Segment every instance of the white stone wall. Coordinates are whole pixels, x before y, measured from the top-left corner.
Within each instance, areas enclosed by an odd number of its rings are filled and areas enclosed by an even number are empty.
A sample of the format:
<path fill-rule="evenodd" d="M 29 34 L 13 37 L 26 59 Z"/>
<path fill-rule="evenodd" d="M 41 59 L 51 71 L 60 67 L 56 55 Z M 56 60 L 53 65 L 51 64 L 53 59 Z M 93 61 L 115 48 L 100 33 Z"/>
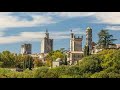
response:
<path fill-rule="evenodd" d="M 41 43 L 41 53 L 47 53 L 53 50 L 53 39 L 44 38 Z"/>
<path fill-rule="evenodd" d="M 53 62 L 53 68 L 56 67 L 60 66 L 60 62 L 54 61 Z"/>
<path fill-rule="evenodd" d="M 45 46 L 45 42 L 44 38 L 41 42 L 41 53 L 44 53 Z"/>

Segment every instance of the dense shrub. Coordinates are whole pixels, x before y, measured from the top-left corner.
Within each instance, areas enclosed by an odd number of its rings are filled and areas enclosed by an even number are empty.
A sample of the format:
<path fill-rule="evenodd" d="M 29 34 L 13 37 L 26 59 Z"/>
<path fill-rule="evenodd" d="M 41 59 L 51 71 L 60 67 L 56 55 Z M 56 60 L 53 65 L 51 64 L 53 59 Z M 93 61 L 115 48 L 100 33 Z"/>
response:
<path fill-rule="evenodd" d="M 93 73 L 101 71 L 102 69 L 101 64 L 100 66 L 101 61 L 98 57 L 97 55 L 92 55 L 87 57 L 86 57 L 82 59 L 83 60 L 79 62 L 79 67 L 81 68 L 81 72 L 84 73 Z"/>
<path fill-rule="evenodd" d="M 53 68 L 44 67 L 34 68 L 33 70 L 29 70 L 27 69 L 22 72 L 11 71 L 10 69 L 0 68 L 0 78 L 120 78 L 120 50 L 104 50 L 99 53 L 94 55 L 92 55 L 85 57 L 81 60 L 80 61 L 78 65 L 69 66 L 68 64 L 68 66 L 64 65 L 59 67 Z"/>
<path fill-rule="evenodd" d="M 47 71 L 48 73 L 49 68 L 47 67 L 40 67 L 36 69 L 33 71 L 33 73 L 35 78 L 45 78 L 46 76 Z"/>

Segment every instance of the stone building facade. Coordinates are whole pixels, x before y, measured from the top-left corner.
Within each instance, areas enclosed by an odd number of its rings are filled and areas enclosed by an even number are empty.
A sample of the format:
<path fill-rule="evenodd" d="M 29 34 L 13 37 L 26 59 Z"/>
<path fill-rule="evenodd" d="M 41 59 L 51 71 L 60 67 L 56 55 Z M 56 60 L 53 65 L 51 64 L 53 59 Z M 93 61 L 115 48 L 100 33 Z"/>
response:
<path fill-rule="evenodd" d="M 71 29 L 70 40 L 70 50 L 71 51 L 67 52 L 67 60 L 70 64 L 70 65 L 74 64 L 79 60 L 82 58 L 83 54 L 82 48 L 82 44 L 83 36 L 79 37 L 80 36 L 76 37 L 72 31 Z"/>

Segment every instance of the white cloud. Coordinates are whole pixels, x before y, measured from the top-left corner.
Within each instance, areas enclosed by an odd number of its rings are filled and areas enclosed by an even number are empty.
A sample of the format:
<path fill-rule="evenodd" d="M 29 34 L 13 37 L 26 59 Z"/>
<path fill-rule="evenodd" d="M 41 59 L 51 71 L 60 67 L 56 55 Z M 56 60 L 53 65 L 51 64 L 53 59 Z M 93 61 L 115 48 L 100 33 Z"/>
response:
<path fill-rule="evenodd" d="M 95 17 L 95 19 L 91 20 L 91 23 L 98 23 L 113 24 L 120 24 L 120 12 L 55 12 L 53 13 L 51 12 L 46 14 L 51 15 L 55 15 L 63 18 L 67 18 L 68 20 L 68 18 L 83 17 L 87 16 L 90 17 Z"/>
<path fill-rule="evenodd" d="M 120 26 L 107 26 L 106 29 L 111 30 L 120 30 Z"/>
<path fill-rule="evenodd" d="M 12 12 L 0 12 L 0 16 L 8 15 L 12 14 Z"/>
<path fill-rule="evenodd" d="M 3 36 L 5 33 L 4 32 L 0 32 L 0 36 Z"/>
<path fill-rule="evenodd" d="M 14 43 L 21 42 L 25 42 L 28 41 L 26 42 L 36 41 L 40 41 L 40 38 L 41 40 L 44 36 L 45 35 L 39 32 L 23 32 L 21 33 L 17 36 L 10 36 L 2 37 L 1 35 L 0 40 L 0 44 L 5 44 Z"/>
<path fill-rule="evenodd" d="M 7 44 L 11 43 L 24 42 L 31 42 L 32 40 L 32 42 L 36 41 L 40 41 L 44 38 L 45 34 L 45 32 L 21 32 L 19 35 L 15 36 L 4 36 L 6 37 L 0 36 L 0 44 Z M 49 32 L 50 34 L 50 38 L 55 39 L 55 40 L 58 39 L 66 39 L 70 38 L 70 32 L 68 31 L 64 31 L 66 32 Z M 75 34 L 81 34 L 79 33 L 84 34 L 84 33 L 79 31 L 81 30 L 77 28 L 74 29 L 72 29 Z"/>
<path fill-rule="evenodd" d="M 71 18 L 78 17 L 91 16 L 96 18 L 96 19 L 95 23 L 99 23 L 114 24 L 120 24 L 120 12 L 46 12 L 48 13 L 44 12 L 40 12 L 36 13 L 30 12 L 26 13 L 28 12 L 22 12 L 21 14 L 27 15 L 31 17 L 33 19 L 31 20 L 23 19 L 21 18 L 20 20 L 19 16 L 15 15 L 14 16 L 12 12 L 0 12 L 0 31 L 3 31 L 7 29 L 8 28 L 13 27 L 11 28 L 16 27 L 31 27 L 39 25 L 44 25 L 59 22 L 55 20 L 58 20 L 54 18 L 57 18 L 53 16 L 55 16 L 63 18 L 68 18 L 66 19 Z M 21 33 L 17 36 L 11 36 L 3 37 L 4 33 L 5 32 L 0 32 L 0 44 L 9 43 L 14 43 L 24 41 L 39 41 L 41 37 L 42 39 L 44 36 L 44 32 L 23 32 Z M 54 39 L 64 39 L 69 38 L 70 32 L 71 31 L 66 31 L 68 32 L 50 32 L 50 37 Z M 85 34 L 85 32 L 81 32 L 81 29 L 79 28 L 71 28 L 70 30 L 72 29 L 75 34 Z M 120 26 L 107 26 L 106 29 L 111 30 L 120 30 Z M 92 21 L 91 23 L 93 23 Z"/>
<path fill-rule="evenodd" d="M 82 32 L 81 29 L 82 28 L 70 28 L 69 31 L 59 32 L 50 32 L 50 34 L 51 38 L 56 39 L 69 39 L 70 37 L 71 29 L 73 33 L 76 34 L 84 35 L 85 33 L 86 32 Z"/>
<path fill-rule="evenodd" d="M 120 12 L 47 12 L 46 14 L 44 11 L 42 15 L 47 16 L 55 17 L 53 16 L 61 17 L 62 19 L 65 18 L 63 19 L 67 18 L 68 20 L 68 18 L 83 17 L 87 16 L 91 17 L 95 17 L 94 21 L 95 19 L 95 23 L 99 23 L 114 24 L 120 24 Z M 93 20 L 91 20 L 91 23 L 93 23 Z M 36 13 L 38 15 L 41 13 Z"/>
<path fill-rule="evenodd" d="M 30 20 L 22 19 L 20 20 L 18 16 L 13 16 L 12 13 L 0 13 L 0 28 L 4 28 L 17 27 L 30 27 L 39 25 L 43 25 L 48 24 L 55 23 L 55 22 L 52 17 L 48 16 L 47 17 L 42 15 L 30 15 L 30 17 L 34 19 Z"/>
<path fill-rule="evenodd" d="M 25 38 L 29 38 L 33 39 L 38 38 L 43 38 L 45 36 L 44 32 L 24 32 L 20 33 L 20 36 Z"/>
<path fill-rule="evenodd" d="M 113 24 L 120 24 L 120 12 L 96 12 L 98 13 L 94 14 L 94 18 L 95 16 L 97 20 L 94 22 L 100 23 Z"/>
<path fill-rule="evenodd" d="M 79 28 L 71 28 L 72 32 L 74 32 L 76 34 L 82 34 L 83 35 L 87 33 L 80 31 L 83 29 Z"/>
<path fill-rule="evenodd" d="M 65 17 L 66 19 L 66 17 L 71 18 L 76 17 L 89 16 L 94 15 L 96 13 L 94 12 L 56 12 L 51 14 L 56 15 L 57 15 L 61 17 Z"/>
<path fill-rule="evenodd" d="M 39 25 L 44 25 L 58 22 L 65 19 L 77 17 L 82 17 L 89 16 L 97 18 L 95 19 L 95 23 L 99 23 L 114 24 L 120 24 L 120 12 L 18 12 L 17 11 L 18 15 L 14 15 L 12 14 L 16 14 L 12 12 L 0 12 L 0 29 L 12 27 L 31 27 Z M 34 19 L 31 20 L 24 19 L 22 18 L 20 19 L 19 15 L 28 16 L 29 16 Z M 92 24 L 92 21 L 91 22 Z"/>
<path fill-rule="evenodd" d="M 90 17 L 95 17 L 96 18 L 94 22 L 95 23 L 100 23 L 113 24 L 120 24 L 120 12 L 56 12 L 52 14 L 55 14 L 61 17 L 66 18 L 67 17 L 68 18 L 81 17 L 89 16 Z M 93 23 L 93 20 L 90 22 Z"/>

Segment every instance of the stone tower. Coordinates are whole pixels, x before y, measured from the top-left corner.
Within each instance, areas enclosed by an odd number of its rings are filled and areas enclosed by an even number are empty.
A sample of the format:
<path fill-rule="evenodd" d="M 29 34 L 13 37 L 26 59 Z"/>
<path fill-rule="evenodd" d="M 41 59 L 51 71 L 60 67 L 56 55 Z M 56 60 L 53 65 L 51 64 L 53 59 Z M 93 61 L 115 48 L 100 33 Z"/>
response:
<path fill-rule="evenodd" d="M 79 36 L 77 37 L 76 38 L 74 34 L 71 29 L 70 42 L 70 51 L 82 51 L 82 43 L 83 37 L 79 37 Z"/>
<path fill-rule="evenodd" d="M 32 52 L 32 45 L 30 44 L 24 44 L 22 45 L 21 46 L 21 54 L 31 54 Z"/>
<path fill-rule="evenodd" d="M 86 46 L 89 46 L 89 50 L 91 54 L 92 51 L 92 29 L 89 27 L 87 27 L 86 32 Z"/>
<path fill-rule="evenodd" d="M 70 50 L 67 54 L 67 61 L 68 61 L 70 65 L 74 65 L 77 64 L 78 61 L 81 60 L 82 56 L 83 56 L 82 45 L 83 36 L 79 37 L 78 35 L 78 37 L 74 35 L 74 34 L 71 29 L 70 40 Z"/>
<path fill-rule="evenodd" d="M 53 39 L 49 39 L 49 34 L 47 29 L 45 35 L 45 36 L 42 41 L 41 44 L 41 53 L 48 53 L 53 50 Z"/>

